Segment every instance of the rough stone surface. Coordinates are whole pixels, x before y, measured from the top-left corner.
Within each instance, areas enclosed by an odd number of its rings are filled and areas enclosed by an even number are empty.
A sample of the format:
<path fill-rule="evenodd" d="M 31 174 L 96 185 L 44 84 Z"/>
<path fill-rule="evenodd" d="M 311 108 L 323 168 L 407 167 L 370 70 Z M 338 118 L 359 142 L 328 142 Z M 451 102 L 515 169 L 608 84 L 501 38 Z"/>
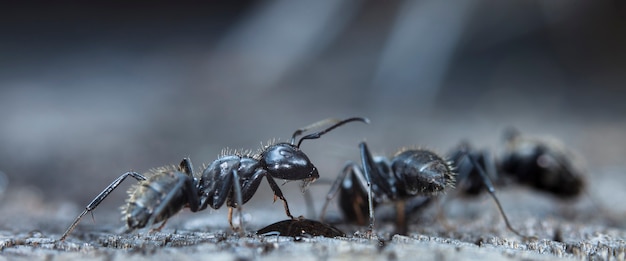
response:
<path fill-rule="evenodd" d="M 208 1 L 204 4 L 73 3 L 65 6 L 52 1 L 35 4 L 15 1 L 0 8 L 0 243 L 0 260 L 273 260 L 290 261 L 321 260 L 625 260 L 626 230 L 626 114 L 626 72 L 626 19 L 623 1 L 583 1 L 561 4 L 550 1 L 464 1 L 462 5 L 435 1 L 329 1 Z M 184 210 L 170 220 L 160 232 L 150 233 L 150 228 L 123 234 L 119 211 L 133 180 L 125 182 L 90 215 L 86 216 L 64 243 L 56 240 L 93 197 L 122 173 L 132 170 L 144 173 L 154 167 L 176 164 L 184 157 L 191 157 L 197 169 L 214 161 L 224 148 L 255 151 L 269 140 L 287 141 L 295 129 L 325 118 L 367 116 L 372 124 L 341 127 L 318 140 L 303 141 L 302 148 L 318 169 L 322 178 L 309 188 L 318 212 L 331 182 L 347 161 L 359 161 L 358 142 L 366 141 L 375 155 L 391 156 L 401 147 L 425 147 L 443 154 L 464 139 L 497 155 L 502 146 L 502 131 L 511 126 L 532 137 L 554 136 L 579 154 L 586 164 L 587 191 L 575 200 L 563 201 L 531 189 L 517 186 L 497 187 L 498 195 L 513 227 L 538 239 L 526 241 L 507 230 L 491 199 L 485 195 L 465 199 L 451 192 L 445 198 L 411 216 L 408 236 L 394 236 L 393 214 L 386 205 L 377 209 L 376 238 L 366 238 L 365 228 L 344 225 L 333 204 L 326 218 L 348 234 L 345 239 L 238 236 L 230 231 L 225 208 L 194 213 Z M 249 232 L 285 219 L 282 203 L 272 204 L 272 193 L 264 181 L 250 202 L 244 206 L 244 221 Z M 280 184 L 295 216 L 317 217 L 309 212 L 296 183 Z"/>
<path fill-rule="evenodd" d="M 4 221 L 0 233 L 0 260 L 30 260 L 34 259 L 61 260 L 89 259 L 94 260 L 197 260 L 209 258 L 213 260 L 274 260 L 278 259 L 321 260 L 457 260 L 624 260 L 626 253 L 626 231 L 617 217 L 598 215 L 597 206 L 582 198 L 575 202 L 565 203 L 542 194 L 521 188 L 510 188 L 498 193 L 513 224 L 522 233 L 537 237 L 533 239 L 523 239 L 507 230 L 489 197 L 455 198 L 450 194 L 446 200 L 437 202 L 441 207 L 432 206 L 412 217 L 409 235 L 394 235 L 393 215 L 384 207 L 379 208 L 376 236 L 368 238 L 363 228 L 337 223 L 338 227 L 347 232 L 348 236 L 339 238 L 307 237 L 257 236 L 252 231 L 276 220 L 284 219 L 280 204 L 271 205 L 272 211 L 264 208 L 245 208 L 247 235 L 241 236 L 231 231 L 225 224 L 226 217 L 222 211 L 211 213 L 192 213 L 184 211 L 170 221 L 161 232 L 153 232 L 145 229 L 129 233 L 120 232 L 122 223 L 113 218 L 117 213 L 96 212 L 96 224 L 87 216 L 64 243 L 57 240 L 71 220 L 70 216 L 51 216 L 57 206 L 46 205 L 24 192 L 14 192 L 21 196 L 21 201 L 9 195 L 1 209 Z M 330 214 L 329 220 L 340 220 L 334 210 Z M 444 218 L 435 218 L 441 210 Z M 31 206 L 36 209 L 23 208 L 19 206 Z"/>

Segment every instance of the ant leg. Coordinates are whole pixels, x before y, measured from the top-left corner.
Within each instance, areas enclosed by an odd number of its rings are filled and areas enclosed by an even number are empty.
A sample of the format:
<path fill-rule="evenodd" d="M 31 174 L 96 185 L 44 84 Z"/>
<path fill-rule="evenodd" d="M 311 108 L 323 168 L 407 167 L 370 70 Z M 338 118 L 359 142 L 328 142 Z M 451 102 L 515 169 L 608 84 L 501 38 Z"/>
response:
<path fill-rule="evenodd" d="M 482 154 L 482 158 L 485 166 L 485 173 L 490 179 L 493 178 L 497 181 L 498 181 L 498 172 L 496 168 L 496 163 L 494 162 L 494 158 L 487 150 L 483 150 Z"/>
<path fill-rule="evenodd" d="M 359 144 L 361 152 L 361 158 L 363 170 L 363 175 L 361 175 L 365 178 L 368 197 L 369 219 L 369 226 L 368 231 L 370 235 L 373 231 L 374 223 L 375 222 L 373 200 L 372 177 L 374 173 L 378 176 L 381 176 L 376 169 L 376 171 L 371 168 L 377 167 L 376 166 L 367 146 L 365 142 L 362 142 Z"/>
<path fill-rule="evenodd" d="M 240 179 L 238 174 L 236 170 L 233 170 L 232 174 L 233 176 L 233 180 L 236 182 L 233 182 L 233 188 L 236 199 L 235 200 L 237 205 L 237 209 L 239 218 L 241 233 L 245 233 L 245 229 L 243 215 L 242 210 L 243 200 L 241 184 L 239 182 Z M 232 219 L 232 208 L 229 207 L 229 222 L 231 226 L 231 228 L 233 228 Z M 237 231 L 239 230 L 234 230 Z"/>
<path fill-rule="evenodd" d="M 155 222 L 157 218 L 162 217 L 167 208 L 176 195 L 182 190 L 183 194 L 185 194 L 188 200 L 189 209 L 193 212 L 197 212 L 199 205 L 199 198 L 196 192 L 197 190 L 194 185 L 193 179 L 185 174 L 178 172 L 174 173 L 176 174 L 178 180 L 176 184 L 167 194 L 161 201 L 160 203 L 153 211 L 150 218 L 146 224 L 146 227 L 151 227 Z M 165 225 L 163 224 L 159 228 L 155 229 L 158 231 Z M 166 216 L 164 223 L 168 220 Z M 153 189 L 158 190 L 154 186 Z"/>
<path fill-rule="evenodd" d="M 83 216 L 89 212 L 95 209 L 103 200 L 129 176 L 133 177 L 138 181 L 143 181 L 147 178 L 136 172 L 126 172 L 119 177 L 115 180 L 109 185 L 100 193 L 86 206 L 84 211 L 76 217 L 72 224 L 69 226 L 59 240 L 64 241 L 65 239 L 72 231 L 77 225 Z"/>
<path fill-rule="evenodd" d="M 233 215 L 233 207 L 228 207 L 228 222 L 230 226 L 233 231 L 237 231 L 234 226 L 233 223 L 232 219 Z"/>
<path fill-rule="evenodd" d="M 348 162 L 345 166 L 344 168 L 333 183 L 326 197 L 326 201 L 321 211 L 320 217 L 319 219 L 323 222 L 329 203 L 334 199 L 339 191 L 341 184 L 345 179 L 347 175 L 353 168 L 358 167 L 354 162 Z"/>
<path fill-rule="evenodd" d="M 266 178 L 271 188 L 274 193 L 274 202 L 278 198 L 282 200 L 285 208 L 286 215 L 292 219 L 295 219 L 291 213 L 290 212 L 288 204 L 285 198 L 284 197 L 282 192 L 279 187 L 275 181 L 271 176 L 266 174 Z"/>
<path fill-rule="evenodd" d="M 505 222 L 508 229 L 515 234 L 525 239 L 529 237 L 523 235 L 513 228 L 510 223 L 498 199 L 495 194 L 495 189 L 490 179 L 487 175 L 483 169 L 478 163 L 476 159 L 469 154 L 466 154 L 466 156 L 477 169 L 489 193 L 494 200 Z"/>
<path fill-rule="evenodd" d="M 166 223 L 167 223 L 168 219 L 166 219 L 159 225 L 160 226 L 154 229 L 151 229 L 149 233 L 160 232 L 163 227 L 165 227 Z"/>
<path fill-rule="evenodd" d="M 396 211 L 396 215 L 397 229 L 396 234 L 405 235 L 407 234 L 408 230 L 408 225 L 406 221 L 405 210 L 405 200 L 397 200 L 395 203 Z"/>

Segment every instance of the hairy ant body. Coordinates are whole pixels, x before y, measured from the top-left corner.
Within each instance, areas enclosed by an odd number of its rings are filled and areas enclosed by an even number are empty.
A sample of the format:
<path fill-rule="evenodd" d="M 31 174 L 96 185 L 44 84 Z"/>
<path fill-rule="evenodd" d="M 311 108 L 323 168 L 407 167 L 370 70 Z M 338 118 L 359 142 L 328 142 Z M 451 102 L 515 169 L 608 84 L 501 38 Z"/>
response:
<path fill-rule="evenodd" d="M 303 180 L 302 189 L 319 177 L 317 169 L 299 148 L 303 140 L 319 138 L 326 133 L 349 122 L 358 121 L 368 123 L 366 118 L 355 117 L 343 120 L 327 119 L 297 130 L 293 134 L 290 142 L 281 142 L 267 146 L 257 155 L 223 155 L 206 167 L 198 180 L 194 174 L 190 159 L 184 159 L 178 167 L 166 167 L 158 168 L 150 172 L 148 177 L 135 172 L 127 172 L 116 179 L 91 201 L 63 234 L 60 240 L 64 240 L 75 227 L 83 216 L 94 209 L 125 179 L 130 176 L 141 182 L 135 188 L 131 189 L 131 195 L 123 211 L 124 218 L 129 231 L 146 227 L 150 227 L 153 223 L 163 222 L 160 228 L 164 225 L 168 218 L 174 215 L 183 208 L 187 207 L 193 212 L 204 210 L 209 206 L 214 209 L 219 209 L 225 202 L 229 208 L 228 220 L 231 227 L 235 231 L 232 220 L 232 210 L 237 207 L 241 223 L 242 221 L 241 206 L 252 198 L 264 177 L 268 182 L 274 194 L 274 199 L 282 199 L 287 217 L 294 219 L 289 210 L 288 204 L 274 178 L 289 180 Z M 303 136 L 296 145 L 295 138 L 310 129 L 328 124 L 334 124 L 322 131 Z"/>
<path fill-rule="evenodd" d="M 374 225 L 374 209 L 378 204 L 388 201 L 393 201 L 396 205 L 397 226 L 401 228 L 400 233 L 406 233 L 405 201 L 421 196 L 432 197 L 452 187 L 456 183 L 455 165 L 432 151 L 423 149 L 400 150 L 391 160 L 381 157 L 373 158 L 365 142 L 359 144 L 361 155 L 361 166 L 353 162 L 347 163 L 343 170 L 331 187 L 321 214 L 322 221 L 330 201 L 339 193 L 339 208 L 348 222 L 356 223 L 362 225 L 369 223 L 368 233 L 372 232 Z M 517 235 L 524 237 L 511 226 L 497 198 L 492 184 L 482 167 L 477 161 L 474 155 L 466 153 L 458 156 L 458 160 L 467 159 L 472 169 L 477 170 L 480 175 L 482 183 L 487 187 L 503 217 L 508 228 Z"/>

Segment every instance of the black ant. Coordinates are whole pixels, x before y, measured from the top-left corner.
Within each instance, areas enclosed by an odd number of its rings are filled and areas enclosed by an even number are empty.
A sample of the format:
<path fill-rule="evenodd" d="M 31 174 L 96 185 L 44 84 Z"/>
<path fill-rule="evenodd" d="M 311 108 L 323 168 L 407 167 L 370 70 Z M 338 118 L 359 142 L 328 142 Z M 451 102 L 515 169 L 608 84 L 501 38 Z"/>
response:
<path fill-rule="evenodd" d="M 585 187 L 585 182 L 581 168 L 573 163 L 574 155 L 558 142 L 541 140 L 522 137 L 516 129 L 508 129 L 505 133 L 505 150 L 498 160 L 486 150 L 477 150 L 471 147 L 468 142 L 463 142 L 453 151 L 449 154 L 449 158 L 458 169 L 458 181 L 463 181 L 456 185 L 458 190 L 468 195 L 476 195 L 485 190 L 485 186 L 479 173 L 466 163 L 459 162 L 463 155 L 469 154 L 473 156 L 481 167 L 487 170 L 486 173 L 497 182 L 504 183 L 509 179 L 519 184 L 527 185 L 541 191 L 547 192 L 564 199 L 574 198 L 582 193 Z"/>
<path fill-rule="evenodd" d="M 397 226 L 402 229 L 399 233 L 406 233 L 405 201 L 421 196 L 432 197 L 454 186 L 456 179 L 454 171 L 455 167 L 452 163 L 432 151 L 424 149 L 408 149 L 399 151 L 390 161 L 383 157 L 373 158 L 365 142 L 359 144 L 361 155 L 361 166 L 353 162 L 347 163 L 343 170 L 331 187 L 321 214 L 322 221 L 329 203 L 339 192 L 339 207 L 347 221 L 361 225 L 369 224 L 368 235 L 373 231 L 374 223 L 374 209 L 378 204 L 388 201 L 393 201 L 396 205 Z M 493 197 L 503 217 L 508 228 L 517 235 L 525 238 L 511 226 L 495 194 L 495 190 L 490 180 L 474 155 L 470 154 L 463 155 L 480 174 L 483 183 Z"/>
<path fill-rule="evenodd" d="M 262 180 L 266 178 L 274 194 L 274 200 L 279 199 L 283 201 L 287 216 L 294 219 L 289 210 L 288 204 L 274 178 L 289 180 L 303 180 L 302 189 L 319 177 L 317 169 L 299 148 L 303 140 L 319 138 L 326 133 L 344 124 L 355 121 L 370 123 L 367 118 L 354 117 L 343 120 L 327 119 L 297 130 L 293 134 L 289 143 L 283 142 L 266 146 L 259 154 L 251 155 L 223 155 L 206 167 L 198 180 L 194 174 L 192 165 L 190 160 L 185 158 L 177 167 L 163 167 L 152 170 L 145 176 L 135 172 L 128 172 L 121 175 L 92 200 L 68 228 L 59 240 L 64 240 L 75 227 L 83 216 L 94 209 L 125 179 L 130 176 L 138 180 L 139 184 L 130 191 L 130 196 L 123 211 L 124 218 L 129 231 L 142 228 L 160 222 L 164 222 L 157 230 L 163 227 L 168 218 L 174 215 L 183 208 L 187 207 L 193 212 L 204 210 L 209 206 L 214 209 L 220 208 L 226 202 L 229 208 L 228 220 L 231 227 L 235 231 L 232 220 L 232 211 L 234 207 L 238 209 L 240 221 L 243 222 L 241 211 L 241 206 L 249 200 L 255 193 Z M 334 124 L 325 130 L 304 136 L 295 144 L 295 138 L 310 129 L 329 124 Z"/>
<path fill-rule="evenodd" d="M 553 140 L 540 140 L 523 137 L 516 129 L 508 129 L 505 133 L 505 138 L 506 144 L 504 153 L 498 163 L 499 171 L 503 174 L 512 178 L 518 183 L 528 185 L 536 189 L 547 192 L 562 198 L 573 198 L 581 194 L 585 188 L 585 182 L 583 172 L 579 166 L 574 164 L 575 158 L 573 153 L 568 150 L 561 144 Z"/>
<path fill-rule="evenodd" d="M 585 192 L 585 182 L 583 171 L 577 163 L 575 155 L 559 142 L 555 140 L 543 140 L 524 137 L 516 129 L 510 128 L 504 132 L 505 148 L 503 153 L 496 157 L 487 150 L 477 150 L 471 147 L 468 142 L 463 142 L 448 155 L 458 171 L 456 191 L 468 196 L 475 196 L 488 189 L 478 170 L 466 162 L 460 162 L 463 155 L 473 155 L 478 165 L 485 170 L 490 178 L 502 185 L 507 185 L 513 183 L 529 186 L 537 190 L 551 194 L 562 199 L 574 199 Z M 606 211 L 594 203 L 600 212 Z"/>

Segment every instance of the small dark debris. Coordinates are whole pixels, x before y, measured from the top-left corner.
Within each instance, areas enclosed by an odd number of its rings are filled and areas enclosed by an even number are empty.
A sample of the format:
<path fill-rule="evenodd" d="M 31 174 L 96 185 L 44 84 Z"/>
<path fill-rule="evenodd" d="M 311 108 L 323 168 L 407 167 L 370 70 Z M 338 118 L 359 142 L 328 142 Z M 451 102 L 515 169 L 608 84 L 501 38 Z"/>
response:
<path fill-rule="evenodd" d="M 291 219 L 280 221 L 265 227 L 257 231 L 257 234 L 262 235 L 274 235 L 278 234 L 281 236 L 288 236 L 296 238 L 301 237 L 307 237 L 322 236 L 331 238 L 338 237 L 344 237 L 345 233 L 330 225 L 318 221 L 301 218 L 302 219 Z"/>

